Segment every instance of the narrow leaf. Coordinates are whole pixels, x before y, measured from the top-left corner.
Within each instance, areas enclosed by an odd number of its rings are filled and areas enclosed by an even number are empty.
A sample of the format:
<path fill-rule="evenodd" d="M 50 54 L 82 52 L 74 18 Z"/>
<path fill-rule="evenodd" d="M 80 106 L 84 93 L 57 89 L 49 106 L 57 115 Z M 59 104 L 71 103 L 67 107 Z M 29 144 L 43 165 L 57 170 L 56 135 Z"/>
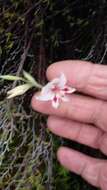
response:
<path fill-rule="evenodd" d="M 37 87 L 42 88 L 42 86 L 36 82 L 36 81 L 28 72 L 24 71 L 23 70 L 23 74 L 25 78 L 26 79 L 27 79 L 29 83 L 30 83 L 34 86 Z"/>
<path fill-rule="evenodd" d="M 7 92 L 7 95 L 9 95 L 7 98 L 9 99 L 14 97 L 17 96 L 22 95 L 23 94 L 31 88 L 33 87 L 29 84 L 23 84 L 25 85 L 20 85 L 12 89 Z"/>
<path fill-rule="evenodd" d="M 9 75 L 1 75 L 0 78 L 4 80 L 14 81 L 17 80 L 23 80 L 21 77 Z"/>

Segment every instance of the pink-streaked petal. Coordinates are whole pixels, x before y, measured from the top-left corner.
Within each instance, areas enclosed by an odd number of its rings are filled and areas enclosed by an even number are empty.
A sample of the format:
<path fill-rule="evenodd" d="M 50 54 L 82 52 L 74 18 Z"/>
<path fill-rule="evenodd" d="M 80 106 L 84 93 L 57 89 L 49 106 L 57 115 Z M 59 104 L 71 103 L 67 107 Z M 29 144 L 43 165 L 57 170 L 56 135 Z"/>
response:
<path fill-rule="evenodd" d="M 61 88 L 63 88 L 67 82 L 67 80 L 64 74 L 65 73 L 61 73 L 60 77 L 59 78 L 59 82 L 58 86 Z"/>
<path fill-rule="evenodd" d="M 52 100 L 52 105 L 56 110 L 59 106 L 60 101 L 59 103 L 59 97 L 58 97 L 55 95 Z"/>
<path fill-rule="evenodd" d="M 42 101 L 48 101 L 53 99 L 54 95 L 55 94 L 49 93 L 44 95 L 40 94 L 39 96 L 36 96 L 36 99 Z"/>
<path fill-rule="evenodd" d="M 69 94 L 75 92 L 76 90 L 77 89 L 67 86 L 66 86 L 62 89 L 60 90 L 66 94 Z"/>
<path fill-rule="evenodd" d="M 54 85 L 50 82 L 46 84 L 42 89 L 41 93 L 42 95 L 46 95 L 46 94 L 50 93 L 53 86 Z"/>
<path fill-rule="evenodd" d="M 48 93 L 52 92 L 52 89 L 54 89 L 56 85 L 56 87 L 57 87 L 59 83 L 59 78 L 56 78 L 54 79 L 50 82 L 49 82 L 43 87 L 41 92 L 43 95 Z"/>

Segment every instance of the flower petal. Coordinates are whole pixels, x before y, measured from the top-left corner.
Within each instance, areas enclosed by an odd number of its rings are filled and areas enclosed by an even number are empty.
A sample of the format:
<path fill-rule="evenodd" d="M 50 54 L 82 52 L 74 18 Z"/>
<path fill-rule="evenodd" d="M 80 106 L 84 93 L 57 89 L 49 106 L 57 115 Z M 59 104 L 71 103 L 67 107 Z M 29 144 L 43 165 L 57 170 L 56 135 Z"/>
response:
<path fill-rule="evenodd" d="M 58 96 L 55 95 L 53 98 L 52 103 L 52 105 L 56 110 L 59 106 L 59 102 L 60 104 L 59 100 L 60 100 Z"/>
<path fill-rule="evenodd" d="M 59 78 L 55 78 L 51 81 L 48 83 L 51 87 L 54 87 L 54 85 L 58 85 L 58 87 L 60 87 L 61 75 Z"/>
<path fill-rule="evenodd" d="M 42 95 L 42 94 L 38 96 L 36 96 L 36 98 L 37 100 L 46 101 L 52 100 L 54 95 L 53 93 L 49 93 Z"/>
<path fill-rule="evenodd" d="M 62 89 L 60 90 L 66 94 L 69 94 L 75 92 L 76 90 L 77 89 L 67 86 L 66 86 Z"/>
<path fill-rule="evenodd" d="M 46 84 L 42 89 L 41 94 L 44 95 L 48 95 L 46 94 L 51 93 L 51 88 L 52 90 L 53 84 L 50 82 Z"/>
<path fill-rule="evenodd" d="M 61 73 L 60 77 L 59 78 L 59 82 L 58 86 L 61 88 L 63 88 L 67 82 L 67 80 L 64 74 L 65 73 Z"/>

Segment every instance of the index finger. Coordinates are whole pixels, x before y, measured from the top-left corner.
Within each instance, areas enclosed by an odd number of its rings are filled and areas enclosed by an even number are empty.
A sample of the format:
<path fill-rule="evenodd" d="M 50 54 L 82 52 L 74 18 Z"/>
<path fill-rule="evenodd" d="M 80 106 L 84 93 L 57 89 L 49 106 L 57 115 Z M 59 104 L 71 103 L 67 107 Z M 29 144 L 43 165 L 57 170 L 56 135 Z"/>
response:
<path fill-rule="evenodd" d="M 107 66 L 95 64 L 90 63 L 92 62 L 80 61 L 73 60 L 69 60 L 67 61 L 62 61 L 52 64 L 47 70 L 47 78 L 50 80 L 54 78 L 60 74 L 62 72 L 66 75 L 68 82 L 71 86 L 75 87 L 78 91 L 104 100 L 107 100 Z"/>

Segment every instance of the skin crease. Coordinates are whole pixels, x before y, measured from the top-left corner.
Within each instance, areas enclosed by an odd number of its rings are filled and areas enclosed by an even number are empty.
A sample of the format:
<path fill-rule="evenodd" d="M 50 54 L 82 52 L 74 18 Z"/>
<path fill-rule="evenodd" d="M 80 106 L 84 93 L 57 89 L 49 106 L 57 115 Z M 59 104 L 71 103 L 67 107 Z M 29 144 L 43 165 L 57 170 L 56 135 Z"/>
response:
<path fill-rule="evenodd" d="M 69 60 L 67 61 L 63 61 L 52 64 L 47 70 L 46 74 L 49 81 L 56 77 L 60 75 L 61 72 L 63 72 L 67 78 L 68 84 L 76 88 L 81 95 L 75 93 L 70 95 L 69 102 L 62 102 L 59 108 L 57 109 L 52 108 L 50 101 L 46 102 L 36 100 L 35 95 L 33 96 L 31 104 L 34 110 L 39 112 L 44 113 L 49 115 L 47 125 L 51 132 L 59 136 L 76 141 L 83 144 L 87 145 L 93 148 L 101 150 L 107 156 L 107 66 L 99 65 L 84 61 L 76 61 Z M 57 157 L 59 161 L 63 166 L 69 170 L 74 172 L 80 175 L 91 184 L 102 189 L 103 190 L 107 190 L 107 160 L 93 158 L 84 154 L 74 150 L 67 147 L 60 147 L 57 153 Z"/>

